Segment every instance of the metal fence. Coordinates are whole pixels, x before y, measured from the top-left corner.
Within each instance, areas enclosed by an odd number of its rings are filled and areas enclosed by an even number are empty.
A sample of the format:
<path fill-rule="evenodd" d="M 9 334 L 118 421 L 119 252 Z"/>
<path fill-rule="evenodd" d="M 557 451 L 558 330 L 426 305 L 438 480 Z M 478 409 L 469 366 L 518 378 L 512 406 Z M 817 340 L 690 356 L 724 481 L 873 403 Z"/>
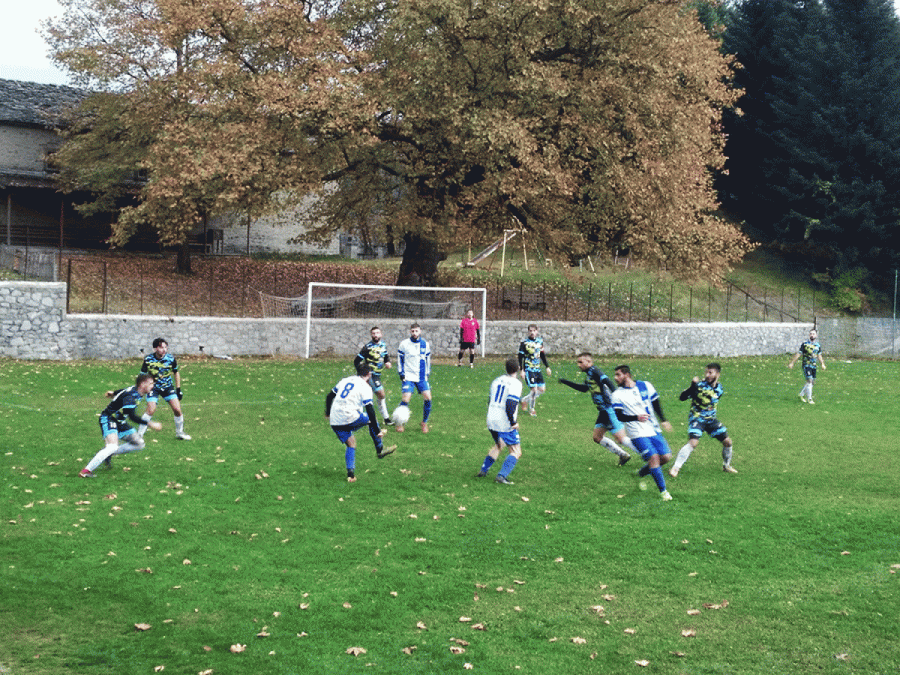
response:
<path fill-rule="evenodd" d="M 61 276 L 68 284 L 67 306 L 69 312 L 145 315 L 263 317 L 258 291 L 285 298 L 305 296 L 309 282 L 393 285 L 396 281 L 394 270 L 347 264 L 259 260 L 243 257 L 194 257 L 192 275 L 174 274 L 174 258 L 167 256 L 72 256 L 61 258 Z M 488 285 L 487 316 L 495 320 L 517 320 L 693 322 L 815 322 L 820 309 L 814 292 L 782 289 L 760 289 L 753 292 L 732 284 L 687 287 L 671 283 L 632 280 L 624 273 L 620 281 L 603 283 L 587 281 L 540 282 L 535 284 L 494 282 Z"/>
<path fill-rule="evenodd" d="M 58 251 L 28 247 L 23 247 L 0 244 L 0 267 L 9 270 L 26 278 L 48 281 L 56 281 L 58 272 L 57 264 L 58 258 Z"/>

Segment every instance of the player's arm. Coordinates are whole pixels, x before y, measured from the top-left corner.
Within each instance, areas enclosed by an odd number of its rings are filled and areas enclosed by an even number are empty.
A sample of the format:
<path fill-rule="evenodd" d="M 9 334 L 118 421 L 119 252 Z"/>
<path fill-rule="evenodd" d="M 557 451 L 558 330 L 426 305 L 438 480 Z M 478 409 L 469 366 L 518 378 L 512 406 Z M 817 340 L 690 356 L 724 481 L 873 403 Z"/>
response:
<path fill-rule="evenodd" d="M 692 398 L 697 394 L 698 390 L 698 378 L 695 377 L 688 388 L 681 392 L 678 400 L 685 401 Z"/>
<path fill-rule="evenodd" d="M 354 359 L 353 363 L 354 367 L 358 369 L 361 364 L 367 360 L 365 355 L 366 349 L 364 346 L 363 349 L 358 353 Z"/>
<path fill-rule="evenodd" d="M 148 357 L 145 357 L 142 362 L 140 373 L 149 373 L 148 361 Z"/>
<path fill-rule="evenodd" d="M 787 367 L 792 368 L 798 359 L 801 355 L 799 351 L 793 356 Z"/>
<path fill-rule="evenodd" d="M 516 415 L 519 403 L 519 399 L 511 396 L 506 399 L 505 410 L 509 422 L 512 427 L 516 427 Z"/>
<path fill-rule="evenodd" d="M 390 369 L 392 366 L 392 364 L 390 356 L 386 351 L 383 358 L 384 368 Z"/>
<path fill-rule="evenodd" d="M 562 378 L 558 379 L 559 384 L 560 383 L 570 387 L 580 392 L 584 393 L 590 390 L 588 384 L 578 383 Z"/>
<path fill-rule="evenodd" d="M 551 372 L 546 356 L 545 352 L 542 347 L 540 354 L 540 358 L 542 363 L 547 370 L 548 374 Z"/>
<path fill-rule="evenodd" d="M 481 339 L 481 333 L 480 326 L 479 326 L 476 321 L 476 345 L 480 345 Z"/>
<path fill-rule="evenodd" d="M 173 365 L 174 381 L 177 398 L 180 402 L 183 398 L 181 387 L 181 379 L 180 372 L 176 364 L 173 360 Z"/>
<path fill-rule="evenodd" d="M 821 352 L 817 355 L 817 357 L 823 370 L 827 369 L 824 362 Z"/>
<path fill-rule="evenodd" d="M 325 417 L 329 417 L 333 402 L 336 397 L 336 392 L 332 389 L 326 397 L 325 404 Z"/>
<path fill-rule="evenodd" d="M 666 430 L 671 432 L 673 428 L 671 424 L 665 417 L 661 405 L 659 397 L 653 399 L 652 402 L 653 409 L 661 426 Z"/>

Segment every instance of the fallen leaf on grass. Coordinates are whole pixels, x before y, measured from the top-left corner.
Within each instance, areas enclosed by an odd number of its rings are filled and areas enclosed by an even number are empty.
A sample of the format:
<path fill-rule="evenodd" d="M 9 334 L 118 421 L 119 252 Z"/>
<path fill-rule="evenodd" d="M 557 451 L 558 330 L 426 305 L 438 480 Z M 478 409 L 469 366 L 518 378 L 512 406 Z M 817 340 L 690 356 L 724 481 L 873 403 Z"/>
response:
<path fill-rule="evenodd" d="M 417 621 L 416 627 L 421 630 L 427 630 L 427 627 L 425 623 L 420 621 L 418 623 Z"/>
<path fill-rule="evenodd" d="M 230 649 L 231 653 L 235 653 L 235 654 L 244 652 L 246 649 L 246 645 L 239 644 L 235 644 L 230 646 Z"/>
<path fill-rule="evenodd" d="M 165 668 L 165 666 L 163 665 L 159 665 L 154 667 L 154 672 L 162 672 Z"/>
<path fill-rule="evenodd" d="M 610 594 L 606 594 L 602 596 L 604 600 L 611 601 L 615 600 L 615 595 Z"/>
<path fill-rule="evenodd" d="M 199 675 L 213 675 L 214 671 L 213 669 L 207 669 L 205 670 L 201 671 L 197 674 Z"/>
<path fill-rule="evenodd" d="M 625 628 L 623 632 L 627 634 L 633 635 L 636 634 L 636 629 L 632 628 Z"/>
<path fill-rule="evenodd" d="M 477 623 L 472 625 L 472 629 L 476 630 L 485 631 L 486 631 L 486 626 L 482 623 Z"/>
<path fill-rule="evenodd" d="M 342 606 L 347 609 L 353 608 L 352 607 L 351 603 L 347 602 L 344 602 Z"/>
<path fill-rule="evenodd" d="M 685 629 L 681 631 L 682 638 L 683 637 L 695 637 L 697 632 L 693 629 Z"/>
<path fill-rule="evenodd" d="M 564 561 L 564 558 L 562 557 L 558 557 L 553 561 L 559 563 Z"/>
<path fill-rule="evenodd" d="M 134 570 L 137 572 L 143 573 L 152 574 L 152 569 L 150 568 L 142 568 Z"/>
<path fill-rule="evenodd" d="M 308 609 L 310 605 L 308 604 L 310 603 L 302 603 L 298 605 L 298 607 L 299 609 L 304 610 Z"/>
<path fill-rule="evenodd" d="M 351 647 L 346 650 L 345 654 L 346 653 L 355 656 L 357 656 L 368 653 L 366 649 L 361 647 Z"/>
<path fill-rule="evenodd" d="M 521 498 L 523 502 L 528 502 L 531 500 L 527 497 L 523 496 Z"/>
<path fill-rule="evenodd" d="M 186 566 L 188 566 L 192 564 L 192 562 L 188 559 L 184 559 L 182 564 Z"/>
<path fill-rule="evenodd" d="M 464 663 L 463 667 L 467 670 L 471 670 L 474 668 L 473 664 L 466 662 L 468 663 Z"/>
<path fill-rule="evenodd" d="M 465 653 L 465 649 L 459 646 L 454 645 L 450 645 L 449 649 L 452 654 L 457 655 Z"/>
<path fill-rule="evenodd" d="M 451 641 L 454 642 L 459 645 L 464 646 L 469 646 L 469 642 L 462 639 L 454 638 L 450 638 Z"/>
<path fill-rule="evenodd" d="M 672 651 L 669 653 L 677 657 L 685 657 L 686 653 L 678 651 Z"/>
<path fill-rule="evenodd" d="M 595 605 L 588 608 L 590 609 L 598 614 L 603 614 L 605 610 L 605 608 L 601 605 Z"/>
<path fill-rule="evenodd" d="M 577 644 L 586 644 L 587 640 L 585 638 L 581 637 L 573 637 L 570 639 L 572 643 Z"/>
<path fill-rule="evenodd" d="M 850 655 L 846 653 L 843 653 L 835 655 L 835 659 L 842 661 L 849 661 L 850 657 Z"/>
<path fill-rule="evenodd" d="M 413 646 L 406 647 L 401 650 L 404 654 L 411 655 L 416 649 L 417 651 L 417 646 L 413 645 Z"/>
<path fill-rule="evenodd" d="M 842 551 L 840 555 L 851 555 L 849 551 Z"/>
<path fill-rule="evenodd" d="M 203 649 L 204 651 L 208 652 L 212 651 L 212 647 L 205 645 L 204 644 Z"/>
<path fill-rule="evenodd" d="M 701 611 L 697 609 L 689 609 L 688 611 L 687 609 L 687 614 L 693 616 L 701 614 Z"/>
<path fill-rule="evenodd" d="M 635 664 L 641 667 L 646 667 L 650 665 L 650 661 L 648 660 L 635 660 Z"/>
<path fill-rule="evenodd" d="M 138 623 L 134 624 L 134 626 L 137 631 L 146 631 L 151 629 L 151 625 L 146 623 Z"/>
<path fill-rule="evenodd" d="M 703 603 L 703 607 L 707 609 L 711 609 L 716 610 L 726 608 L 729 604 L 727 600 L 723 600 L 721 603 L 717 604 Z"/>
<path fill-rule="evenodd" d="M 269 635 L 271 634 L 264 630 L 258 633 L 257 633 L 256 637 L 263 638 L 271 636 Z"/>
<path fill-rule="evenodd" d="M 472 620 L 472 618 L 470 617 L 462 616 L 459 618 L 459 622 L 471 622 Z"/>

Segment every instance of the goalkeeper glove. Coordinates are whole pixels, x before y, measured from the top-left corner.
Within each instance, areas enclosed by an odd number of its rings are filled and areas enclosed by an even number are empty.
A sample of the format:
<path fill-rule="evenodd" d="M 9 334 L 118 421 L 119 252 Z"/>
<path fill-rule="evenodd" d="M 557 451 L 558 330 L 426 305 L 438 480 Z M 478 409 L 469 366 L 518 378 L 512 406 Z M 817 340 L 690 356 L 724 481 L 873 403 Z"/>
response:
<path fill-rule="evenodd" d="M 180 387 L 179 387 L 177 388 L 176 389 L 176 394 L 179 401 L 181 401 L 183 399 L 183 395 L 182 391 Z"/>

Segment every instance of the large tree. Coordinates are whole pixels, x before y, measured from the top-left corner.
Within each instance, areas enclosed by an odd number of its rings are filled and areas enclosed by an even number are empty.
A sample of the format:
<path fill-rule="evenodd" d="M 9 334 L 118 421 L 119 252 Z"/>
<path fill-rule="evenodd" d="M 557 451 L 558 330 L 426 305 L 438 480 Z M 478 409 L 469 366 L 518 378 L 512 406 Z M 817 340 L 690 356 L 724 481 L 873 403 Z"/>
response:
<path fill-rule="evenodd" d="M 513 225 L 565 262 L 623 246 L 650 264 L 662 264 L 689 278 L 720 271 L 742 256 L 748 241 L 718 218 L 709 172 L 723 163 L 720 110 L 733 102 L 730 63 L 679 0 L 521 0 L 510 3 L 477 3 L 470 0 L 348 0 L 335 12 L 328 6 L 276 0 L 147 0 L 135 20 L 134 3 L 69 0 L 121 15 L 116 24 L 130 41 L 133 34 L 164 53 L 157 69 L 134 65 L 154 49 L 116 51 L 136 55 L 126 68 L 103 75 L 135 98 L 128 104 L 136 120 L 147 101 L 146 137 L 140 164 L 150 175 L 139 206 L 123 215 L 124 227 L 141 219 L 154 222 L 163 236 L 177 239 L 204 214 L 231 209 L 253 210 L 330 185 L 321 202 L 324 224 L 308 236 L 325 236 L 337 229 L 354 230 L 372 238 L 405 240 L 412 251 L 427 251 L 490 239 Z M 83 73 L 96 73 L 104 51 L 87 28 L 56 27 L 57 58 Z"/>
<path fill-rule="evenodd" d="M 896 238 L 900 204 L 900 23 L 889 0 L 826 0 L 822 3 L 804 3 L 781 0 L 747 0 L 736 7 L 736 20 L 726 35 L 726 44 L 745 66 L 738 78 L 746 93 L 738 102 L 739 115 L 725 117 L 729 133 L 727 175 L 722 182 L 732 205 L 749 222 L 758 238 L 803 252 L 836 275 L 859 264 L 873 269 L 896 263 L 900 249 Z"/>

